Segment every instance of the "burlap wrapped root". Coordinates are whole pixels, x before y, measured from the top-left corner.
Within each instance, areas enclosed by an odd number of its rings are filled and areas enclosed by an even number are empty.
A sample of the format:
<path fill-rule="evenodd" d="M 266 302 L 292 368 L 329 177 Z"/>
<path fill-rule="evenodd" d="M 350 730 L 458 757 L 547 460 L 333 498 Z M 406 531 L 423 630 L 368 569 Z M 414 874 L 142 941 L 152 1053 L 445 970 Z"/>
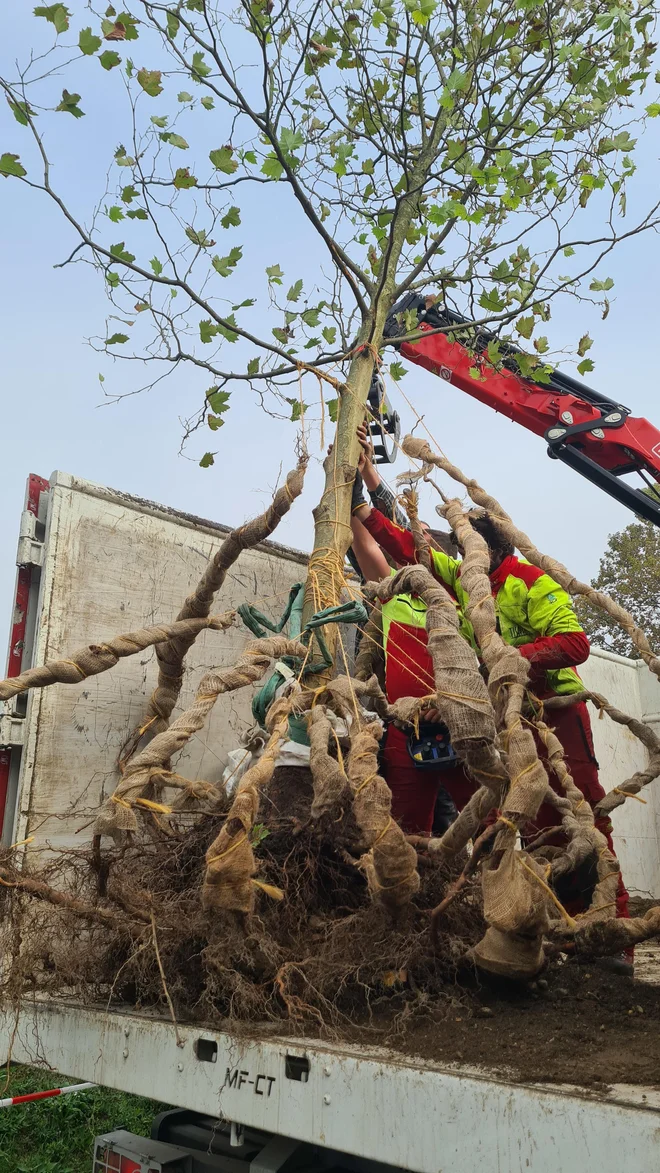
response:
<path fill-rule="evenodd" d="M 309 710 L 307 724 L 310 747 L 310 766 L 312 774 L 314 795 L 311 811 L 312 818 L 316 820 L 326 816 L 334 821 L 339 819 L 343 811 L 351 803 L 351 794 L 348 779 L 341 762 L 332 756 L 329 750 L 330 742 L 336 740 L 329 716 L 320 704 Z"/>
<path fill-rule="evenodd" d="M 251 840 L 251 835 L 259 810 L 261 791 L 272 779 L 281 744 L 288 735 L 288 723 L 291 706 L 290 700 L 280 699 L 272 705 L 267 718 L 271 734 L 263 754 L 246 772 L 241 779 L 233 802 L 224 825 L 206 853 L 206 868 L 202 893 L 202 906 L 208 910 L 235 912 L 248 915 L 254 911 L 255 893 L 259 886 L 254 879 L 257 868 Z"/>
<path fill-rule="evenodd" d="M 375 721 L 352 733 L 347 765 L 347 771 L 353 791 L 353 813 L 362 836 L 362 842 L 365 852 L 360 861 L 373 896 L 392 913 L 396 914 L 406 906 L 419 889 L 416 851 L 407 841 L 401 829 L 391 816 L 391 792 L 379 773 L 377 756 L 382 730 L 381 722 Z"/>
<path fill-rule="evenodd" d="M 550 924 L 550 910 L 552 906 L 542 868 L 532 857 L 514 847 L 511 841 L 503 851 L 483 863 L 482 886 L 484 905 L 484 916 L 489 926 L 484 937 L 472 950 L 472 955 L 479 966 L 499 975 L 518 980 L 536 975 L 544 965 L 543 936 Z"/>

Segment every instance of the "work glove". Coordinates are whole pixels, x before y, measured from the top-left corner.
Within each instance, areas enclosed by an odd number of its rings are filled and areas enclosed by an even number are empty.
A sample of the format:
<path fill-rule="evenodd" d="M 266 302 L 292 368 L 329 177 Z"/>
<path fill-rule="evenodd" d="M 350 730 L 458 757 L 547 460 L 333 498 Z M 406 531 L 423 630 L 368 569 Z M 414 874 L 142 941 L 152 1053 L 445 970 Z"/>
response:
<path fill-rule="evenodd" d="M 355 479 L 353 483 L 351 506 L 351 514 L 354 514 L 359 507 L 367 504 L 364 494 L 364 489 L 363 480 L 361 474 L 356 469 Z"/>

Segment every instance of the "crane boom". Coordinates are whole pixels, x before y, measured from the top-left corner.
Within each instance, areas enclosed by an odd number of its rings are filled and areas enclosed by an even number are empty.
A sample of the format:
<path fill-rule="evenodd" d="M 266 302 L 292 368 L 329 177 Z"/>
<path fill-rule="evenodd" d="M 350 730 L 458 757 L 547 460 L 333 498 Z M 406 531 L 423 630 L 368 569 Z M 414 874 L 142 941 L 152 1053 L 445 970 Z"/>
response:
<path fill-rule="evenodd" d="M 499 344 L 505 362 L 498 370 L 486 359 L 486 349 L 493 336 L 482 331 L 470 350 L 453 336 L 450 329 L 467 321 L 450 311 L 445 311 L 421 294 L 407 294 L 393 309 L 386 326 L 386 335 L 406 359 L 419 365 L 546 440 L 549 456 L 562 461 L 638 515 L 660 527 L 660 492 L 654 484 L 660 480 L 660 431 L 645 418 L 633 417 L 629 408 L 608 398 L 558 370 L 552 371 L 549 382 L 541 384 L 522 377 L 516 368 L 515 355 L 520 352 L 509 344 Z M 401 315 L 414 309 L 424 336 L 414 342 L 396 342 L 402 332 Z M 639 473 L 650 491 L 644 492 L 621 478 L 630 473 Z"/>

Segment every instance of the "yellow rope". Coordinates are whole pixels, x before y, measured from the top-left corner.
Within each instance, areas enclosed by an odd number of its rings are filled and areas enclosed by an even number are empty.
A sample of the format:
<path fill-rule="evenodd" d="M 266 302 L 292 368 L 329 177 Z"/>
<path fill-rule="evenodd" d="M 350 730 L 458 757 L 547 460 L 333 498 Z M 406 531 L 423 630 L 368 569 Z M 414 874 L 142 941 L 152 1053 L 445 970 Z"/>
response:
<path fill-rule="evenodd" d="M 549 887 L 533 869 L 528 866 L 520 856 L 516 856 L 521 867 L 533 877 L 551 899 L 570 928 L 574 930 L 577 928 L 577 922 L 570 915 Z"/>
<path fill-rule="evenodd" d="M 239 846 L 248 839 L 248 835 L 244 832 L 242 836 L 241 836 L 224 851 L 219 854 L 207 859 L 207 865 L 218 861 L 224 858 L 234 851 Z"/>
<path fill-rule="evenodd" d="M 629 792 L 617 787 L 612 789 L 612 793 L 615 793 L 623 796 L 627 798 L 632 798 L 641 803 L 645 805 L 647 804 L 647 800 L 636 794 Z"/>
<path fill-rule="evenodd" d="M 86 680 L 87 675 L 81 667 L 77 663 L 69 659 L 65 659 L 60 662 L 74 667 L 78 671 L 80 675 L 82 680 Z"/>

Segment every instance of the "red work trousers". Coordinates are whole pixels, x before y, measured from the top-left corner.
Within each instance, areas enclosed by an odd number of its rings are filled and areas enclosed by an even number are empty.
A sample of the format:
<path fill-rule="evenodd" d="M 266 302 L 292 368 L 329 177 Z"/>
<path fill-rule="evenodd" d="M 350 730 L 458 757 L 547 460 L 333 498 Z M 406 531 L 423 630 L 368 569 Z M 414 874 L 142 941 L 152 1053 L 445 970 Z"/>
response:
<path fill-rule="evenodd" d="M 387 729 L 384 753 L 384 775 L 392 793 L 392 815 L 407 834 L 431 835 L 434 809 L 439 787 L 444 786 L 460 811 L 476 788 L 460 765 L 441 769 L 421 769 L 413 764 L 407 749 L 407 734 L 392 724 Z M 598 765 L 594 752 L 590 721 L 586 704 L 580 703 L 553 713 L 549 720 L 565 751 L 566 762 L 575 783 L 592 807 L 605 795 L 598 778 Z M 594 879 L 593 875 L 572 877 L 561 897 L 572 914 L 582 911 L 589 902 Z M 541 830 L 560 825 L 559 815 L 552 806 L 544 803 L 526 832 L 525 838 L 530 842 Z M 628 895 L 620 875 L 617 902 L 617 917 L 628 917 Z M 606 837 L 613 852 L 610 818 L 596 820 L 596 825 Z M 544 747 L 539 743 L 539 757 L 545 757 Z M 559 792 L 559 785 L 553 781 L 553 788 Z"/>

